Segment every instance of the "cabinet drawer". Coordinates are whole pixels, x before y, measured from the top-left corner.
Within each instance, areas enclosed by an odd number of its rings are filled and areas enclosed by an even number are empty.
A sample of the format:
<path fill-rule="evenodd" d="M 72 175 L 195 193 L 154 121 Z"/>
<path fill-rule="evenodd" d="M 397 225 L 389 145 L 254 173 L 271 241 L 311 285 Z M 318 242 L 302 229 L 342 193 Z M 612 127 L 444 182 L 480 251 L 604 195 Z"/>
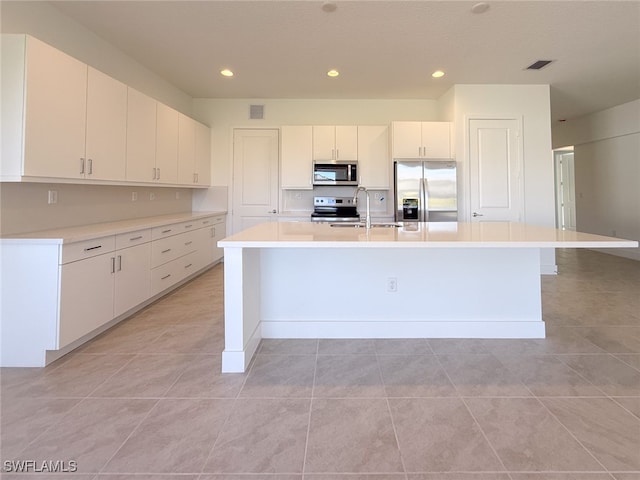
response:
<path fill-rule="evenodd" d="M 61 264 L 64 264 L 114 251 L 115 249 L 115 236 L 102 237 L 95 239 L 63 245 L 61 259 Z"/>
<path fill-rule="evenodd" d="M 178 234 L 182 232 L 178 227 L 179 224 L 164 225 L 166 226 L 154 227 L 152 230 L 152 240 L 160 239 L 164 238 Z"/>
<path fill-rule="evenodd" d="M 212 225 L 216 225 L 224 223 L 225 219 L 225 215 L 220 215 L 222 216 L 208 217 L 198 220 L 200 227 L 207 227 Z"/>
<path fill-rule="evenodd" d="M 181 235 L 175 235 L 173 236 L 153 241 L 152 244 L 152 249 L 151 262 L 152 268 L 159 266 L 177 258 L 184 254 L 184 241 Z"/>
<path fill-rule="evenodd" d="M 189 254 L 152 269 L 151 273 L 152 295 L 158 294 L 172 286 L 198 270 L 195 259 L 196 251 Z"/>
<path fill-rule="evenodd" d="M 115 242 L 115 248 L 120 249 L 129 247 L 145 243 L 151 241 L 151 229 L 141 230 L 117 235 Z"/>

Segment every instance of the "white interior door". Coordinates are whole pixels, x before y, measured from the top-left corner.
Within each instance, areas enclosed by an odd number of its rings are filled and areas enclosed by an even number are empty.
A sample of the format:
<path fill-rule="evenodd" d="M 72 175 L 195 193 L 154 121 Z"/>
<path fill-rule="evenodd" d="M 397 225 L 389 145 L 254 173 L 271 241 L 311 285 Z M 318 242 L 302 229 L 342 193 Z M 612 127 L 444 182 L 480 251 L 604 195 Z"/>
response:
<path fill-rule="evenodd" d="M 232 211 L 234 232 L 238 232 L 256 224 L 276 220 L 278 208 L 278 184 L 279 134 L 277 129 L 234 129 L 233 160 L 233 204 Z"/>
<path fill-rule="evenodd" d="M 519 131 L 519 123 L 517 119 L 472 119 L 469 123 L 470 161 L 470 209 L 472 221 L 523 221 L 523 197 L 520 136 Z"/>
<path fill-rule="evenodd" d="M 576 230 L 575 195 L 574 153 L 567 151 L 555 152 L 556 182 L 556 204 L 557 228 L 569 230 Z"/>

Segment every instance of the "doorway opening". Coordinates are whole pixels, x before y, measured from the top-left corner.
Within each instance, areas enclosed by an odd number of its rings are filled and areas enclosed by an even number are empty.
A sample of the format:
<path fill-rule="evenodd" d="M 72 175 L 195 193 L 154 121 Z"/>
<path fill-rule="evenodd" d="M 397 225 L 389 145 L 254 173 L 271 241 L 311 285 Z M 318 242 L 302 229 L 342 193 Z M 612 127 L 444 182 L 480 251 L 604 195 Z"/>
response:
<path fill-rule="evenodd" d="M 574 150 L 572 146 L 554 150 L 555 187 L 556 207 L 556 228 L 564 230 L 576 230 L 575 178 L 574 159 Z"/>

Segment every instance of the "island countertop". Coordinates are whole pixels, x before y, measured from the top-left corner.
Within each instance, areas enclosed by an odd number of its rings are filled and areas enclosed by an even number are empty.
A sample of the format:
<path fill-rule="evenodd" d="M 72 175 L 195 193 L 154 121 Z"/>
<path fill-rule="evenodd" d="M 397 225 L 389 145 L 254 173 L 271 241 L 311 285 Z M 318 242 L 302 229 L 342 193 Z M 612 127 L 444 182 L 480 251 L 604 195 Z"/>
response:
<path fill-rule="evenodd" d="M 380 226 L 369 229 L 350 226 L 332 226 L 328 223 L 300 222 L 272 222 L 257 225 L 221 240 L 218 245 L 225 248 L 233 247 L 244 248 L 324 248 L 329 247 L 352 248 L 527 248 L 637 248 L 639 242 L 610 237 L 513 222 L 462 222 L 400 223 L 398 227 Z"/>

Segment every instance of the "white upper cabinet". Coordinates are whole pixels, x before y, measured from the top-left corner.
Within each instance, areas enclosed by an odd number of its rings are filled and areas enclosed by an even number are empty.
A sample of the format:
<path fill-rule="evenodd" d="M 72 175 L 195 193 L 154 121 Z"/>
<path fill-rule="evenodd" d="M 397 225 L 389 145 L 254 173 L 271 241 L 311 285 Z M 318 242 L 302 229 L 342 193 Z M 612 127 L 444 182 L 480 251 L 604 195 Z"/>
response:
<path fill-rule="evenodd" d="M 178 155 L 179 133 L 179 113 L 175 110 L 158 102 L 157 107 L 156 153 L 156 161 L 154 182 L 163 183 L 168 183 L 173 184 L 177 183 L 178 177 Z"/>
<path fill-rule="evenodd" d="M 199 186 L 209 186 L 211 183 L 211 131 L 208 126 L 195 122 L 195 183 Z"/>
<path fill-rule="evenodd" d="M 178 129 L 178 183 L 188 185 L 195 183 L 195 139 L 196 131 L 195 126 L 196 122 L 182 113 L 179 114 Z"/>
<path fill-rule="evenodd" d="M 389 135 L 387 126 L 357 126 L 359 162 L 358 160 L 359 178 L 359 185 L 371 189 L 388 190 L 390 187 L 390 177 L 391 163 L 389 153 Z"/>
<path fill-rule="evenodd" d="M 312 189 L 312 141 L 313 135 L 311 126 L 283 126 L 281 129 L 281 153 L 280 186 L 283 189 Z"/>
<path fill-rule="evenodd" d="M 5 60 L 5 48 L 2 53 L 3 61 L 3 124 L 13 120 L 17 116 L 23 121 L 17 125 L 24 125 L 24 132 L 18 132 L 18 137 L 8 137 L 3 134 L 3 143 L 24 140 L 16 145 L 11 157 L 6 157 L 3 146 L 3 175 L 66 178 L 78 178 L 83 176 L 85 151 L 87 92 L 87 65 L 65 54 L 34 38 L 26 36 L 12 36 L 8 43 L 24 52 L 22 59 L 22 64 L 6 65 Z M 14 74 L 13 86 L 22 81 L 20 104 L 15 106 L 21 109 L 25 98 L 24 111 L 5 111 L 5 95 L 12 95 L 5 90 L 5 69 L 8 75 Z"/>
<path fill-rule="evenodd" d="M 127 181 L 138 182 L 153 182 L 156 172 L 155 168 L 156 130 L 156 119 L 157 101 L 130 87 L 129 86 L 128 91 L 127 124 L 126 175 Z"/>
<path fill-rule="evenodd" d="M 429 122 L 407 121 L 400 121 L 398 122 L 392 122 L 392 158 L 451 158 L 451 122 Z"/>
<path fill-rule="evenodd" d="M 88 67 L 87 107 L 86 118 L 85 178 L 100 180 L 126 180 L 127 92 L 126 85 L 91 67 Z"/>
<path fill-rule="evenodd" d="M 313 160 L 319 161 L 326 160 L 346 161 L 358 159 L 358 135 L 357 126 L 313 126 Z"/>
<path fill-rule="evenodd" d="M 210 129 L 183 114 L 179 114 L 178 169 L 178 183 L 191 186 L 206 186 L 210 184 Z"/>

